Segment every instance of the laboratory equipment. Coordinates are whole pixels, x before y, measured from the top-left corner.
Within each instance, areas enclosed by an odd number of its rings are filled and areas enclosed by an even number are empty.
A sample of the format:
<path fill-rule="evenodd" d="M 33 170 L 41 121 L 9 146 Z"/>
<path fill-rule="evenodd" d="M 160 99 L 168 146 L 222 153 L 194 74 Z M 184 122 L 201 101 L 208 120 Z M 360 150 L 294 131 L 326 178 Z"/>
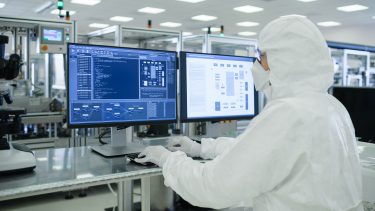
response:
<path fill-rule="evenodd" d="M 235 120 L 238 119 L 250 119 L 258 113 L 258 96 L 255 90 L 251 70 L 253 64 L 255 59 L 251 57 L 229 56 L 221 55 L 181 52 L 180 57 L 181 83 L 180 81 L 181 91 L 181 122 L 206 121 Z"/>
<path fill-rule="evenodd" d="M 0 161 L 1 159 L 0 168 L 0 174 L 31 170 L 35 168 L 36 162 L 33 154 L 27 147 L 23 145 L 10 143 L 9 136 L 6 135 L 20 133 L 21 123 L 20 115 L 25 113 L 25 109 L 17 108 L 2 108 L 3 98 L 7 104 L 11 104 L 13 102 L 11 94 L 11 88 L 7 81 L 15 79 L 18 75 L 21 67 L 20 58 L 19 54 L 11 54 L 8 61 L 4 58 L 5 50 L 5 44 L 8 44 L 8 37 L 0 34 Z"/>
<path fill-rule="evenodd" d="M 75 21 L 69 22 L 69 21 L 38 19 L 28 19 L 16 17 L 0 17 L 0 34 L 9 36 L 9 43 L 5 48 L 5 58 L 12 54 L 18 54 L 23 64 L 18 75 L 17 80 L 8 82 L 12 87 L 12 95 L 14 99 L 14 103 L 3 107 L 14 108 L 21 107 L 26 109 L 27 113 L 22 115 L 22 119 L 23 128 L 19 134 L 12 134 L 12 139 L 19 143 L 24 143 L 34 147 L 36 144 L 49 142 L 54 147 L 54 142 L 57 137 L 52 138 L 51 134 L 59 132 L 59 135 L 68 134 L 67 130 L 63 126 L 64 112 L 59 112 L 58 116 L 61 121 L 53 120 L 45 117 L 50 114 L 49 104 L 56 99 L 62 102 L 64 111 L 66 106 L 66 92 L 65 88 L 66 72 L 66 43 L 71 42 L 76 42 L 76 33 L 77 29 Z"/>
<path fill-rule="evenodd" d="M 331 55 L 333 60 L 335 73 L 334 78 L 334 85 L 339 86 L 375 86 L 375 79 L 374 62 L 374 57 L 375 47 L 344 43 L 328 41 L 327 43 L 330 49 Z"/>
<path fill-rule="evenodd" d="M 358 137 L 360 141 L 367 142 L 375 142 L 375 88 L 365 87 L 333 87 L 332 92 L 335 97 L 345 106 L 349 113 L 355 129 L 356 137 Z"/>
<path fill-rule="evenodd" d="M 73 128 L 98 127 L 106 127 L 127 126 L 158 123 L 173 123 L 177 121 L 176 108 L 176 77 L 177 53 L 169 51 L 150 50 L 82 44 L 68 44 L 68 108 L 68 127 Z M 118 151 L 114 154 L 118 155 L 119 146 L 115 149 L 111 148 L 109 151 Z M 116 135 L 112 133 L 111 140 L 116 139 Z M 125 142 L 125 137 L 119 139 Z"/>
<path fill-rule="evenodd" d="M 39 25 L 38 28 L 38 49 L 40 53 L 48 53 L 65 54 L 66 52 L 66 44 L 72 40 L 71 36 L 72 28 L 70 25 L 66 26 L 57 27 L 53 25 Z"/>

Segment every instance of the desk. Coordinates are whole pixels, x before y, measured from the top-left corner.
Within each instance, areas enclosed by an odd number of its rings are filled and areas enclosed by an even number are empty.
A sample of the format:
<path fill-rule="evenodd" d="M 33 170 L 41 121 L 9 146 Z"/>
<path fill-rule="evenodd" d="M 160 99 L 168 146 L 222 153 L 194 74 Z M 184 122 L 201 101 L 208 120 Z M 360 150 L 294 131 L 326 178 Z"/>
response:
<path fill-rule="evenodd" d="M 361 161 L 362 170 L 363 186 L 363 200 L 368 202 L 375 203 L 375 144 L 368 143 L 362 142 L 358 142 L 358 148 Z M 375 211 L 375 206 L 374 209 Z"/>
<path fill-rule="evenodd" d="M 129 162 L 125 157 L 105 158 L 93 152 L 87 147 L 77 147 L 73 148 L 49 149 L 35 151 L 37 162 L 34 172 L 15 175 L 3 176 L 0 177 L 0 201 L 55 192 L 65 191 L 112 183 L 118 183 L 118 203 L 119 211 L 131 210 L 132 193 L 128 190 L 132 190 L 131 181 L 137 179 L 141 179 L 142 210 L 146 211 L 150 211 L 150 177 L 158 175 L 161 175 L 161 169 L 155 166 L 149 167 L 139 165 Z"/>
<path fill-rule="evenodd" d="M 0 177 L 0 201 L 37 195 L 54 192 L 66 191 L 111 183 L 117 183 L 119 188 L 118 195 L 118 203 L 119 211 L 130 210 L 131 191 L 131 181 L 135 179 L 141 179 L 142 211 L 150 211 L 150 177 L 162 174 L 161 169 L 157 167 L 147 167 L 131 163 L 123 157 L 111 158 L 105 158 L 92 152 L 88 147 L 77 147 L 75 148 L 51 149 L 39 150 L 35 152 L 37 160 L 37 166 L 34 172 L 30 173 Z M 359 142 L 358 147 L 360 154 L 362 165 L 364 201 L 375 203 L 375 145 L 361 142 Z M 163 144 L 163 139 L 152 144 Z"/>

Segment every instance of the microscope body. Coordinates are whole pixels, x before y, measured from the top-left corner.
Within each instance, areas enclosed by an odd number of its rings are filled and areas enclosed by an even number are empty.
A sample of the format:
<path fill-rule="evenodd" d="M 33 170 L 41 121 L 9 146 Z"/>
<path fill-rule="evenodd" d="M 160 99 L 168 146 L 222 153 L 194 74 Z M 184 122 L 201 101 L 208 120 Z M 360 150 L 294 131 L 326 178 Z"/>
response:
<path fill-rule="evenodd" d="M 2 108 L 3 103 L 11 104 L 13 101 L 11 95 L 11 83 L 8 81 L 14 80 L 19 74 L 21 65 L 22 65 L 20 56 L 12 53 L 7 61 L 4 57 L 5 53 L 5 46 L 8 42 L 8 37 L 0 34 L 0 160 L 2 161 L 0 164 L 0 174 L 6 174 L 24 171 L 32 171 L 36 166 L 36 161 L 33 152 L 24 145 L 10 142 L 7 138 L 8 135 L 20 133 L 21 127 L 21 115 L 26 113 L 26 109 L 6 108 Z"/>

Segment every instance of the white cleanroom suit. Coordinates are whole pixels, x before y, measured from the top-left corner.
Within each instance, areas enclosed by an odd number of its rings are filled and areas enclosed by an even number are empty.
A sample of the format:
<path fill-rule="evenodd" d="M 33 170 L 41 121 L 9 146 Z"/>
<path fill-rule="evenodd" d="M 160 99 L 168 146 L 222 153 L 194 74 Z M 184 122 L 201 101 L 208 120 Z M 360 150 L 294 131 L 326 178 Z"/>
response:
<path fill-rule="evenodd" d="M 259 37 L 259 48 L 267 57 L 269 68 L 265 77 L 254 77 L 257 88 L 267 94 L 268 102 L 263 110 L 240 136 L 232 140 L 203 140 L 200 151 L 200 157 L 215 159 L 203 164 L 193 160 L 180 151 L 169 153 L 165 158 L 162 166 L 165 183 L 191 204 L 202 207 L 221 208 L 237 206 L 250 206 L 255 211 L 356 211 L 363 210 L 361 201 L 362 189 L 361 172 L 354 130 L 350 117 L 344 106 L 327 92 L 333 81 L 333 69 L 332 62 L 326 42 L 317 27 L 305 17 L 289 16 L 274 20 L 263 29 Z M 264 83 L 258 78 L 269 78 Z"/>

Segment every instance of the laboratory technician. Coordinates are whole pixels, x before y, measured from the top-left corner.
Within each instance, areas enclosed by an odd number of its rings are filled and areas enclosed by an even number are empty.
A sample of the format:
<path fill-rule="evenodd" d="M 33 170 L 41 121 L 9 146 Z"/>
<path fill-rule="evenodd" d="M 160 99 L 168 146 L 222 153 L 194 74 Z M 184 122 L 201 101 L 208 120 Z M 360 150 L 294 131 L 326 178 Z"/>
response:
<path fill-rule="evenodd" d="M 252 207 L 254 211 L 362 211 L 362 188 L 361 173 L 354 129 L 349 115 L 343 105 L 327 92 L 333 81 L 333 64 L 326 42 L 318 28 L 304 16 L 288 16 L 279 18 L 269 23 L 260 33 L 259 44 L 260 61 L 254 63 L 253 72 L 256 89 L 263 92 L 268 100 L 267 105 L 242 134 L 236 138 L 203 139 L 201 145 L 185 137 L 173 138 L 170 142 L 170 151 L 160 146 L 148 147 L 140 154 L 146 157 L 137 160 L 141 162 L 153 162 L 161 166 L 166 185 L 170 187 L 182 197 L 193 205 L 218 209 L 237 206 Z M 204 164 L 193 160 L 186 155 L 214 159 Z"/>

